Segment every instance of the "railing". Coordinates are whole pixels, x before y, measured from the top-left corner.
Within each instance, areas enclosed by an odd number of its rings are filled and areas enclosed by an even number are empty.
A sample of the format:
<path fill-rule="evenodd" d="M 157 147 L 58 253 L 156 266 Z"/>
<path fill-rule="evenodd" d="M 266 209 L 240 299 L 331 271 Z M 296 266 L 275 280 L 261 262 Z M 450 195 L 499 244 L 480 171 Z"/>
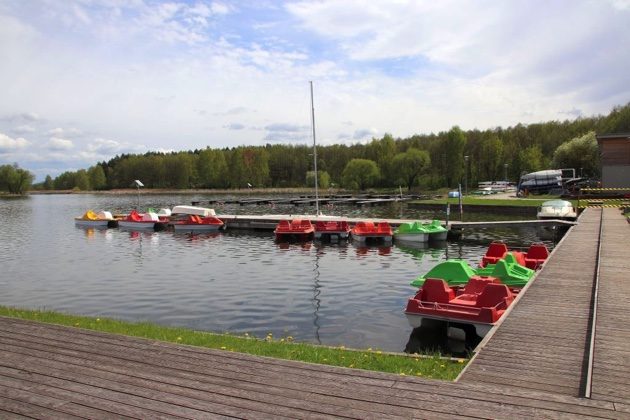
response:
<path fill-rule="evenodd" d="M 580 190 L 577 200 L 577 208 L 596 207 L 600 208 L 605 207 L 630 208 L 630 187 L 626 187 L 624 188 L 584 188 Z M 583 195 L 587 195 L 587 197 L 582 197 Z"/>

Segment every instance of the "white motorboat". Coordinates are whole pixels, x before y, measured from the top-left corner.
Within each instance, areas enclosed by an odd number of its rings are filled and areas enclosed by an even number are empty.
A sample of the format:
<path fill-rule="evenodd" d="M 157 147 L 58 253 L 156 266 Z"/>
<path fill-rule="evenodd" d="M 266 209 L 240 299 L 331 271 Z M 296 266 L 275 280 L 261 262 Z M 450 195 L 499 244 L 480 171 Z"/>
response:
<path fill-rule="evenodd" d="M 540 220 L 558 219 L 559 220 L 575 221 L 577 218 L 577 213 L 571 202 L 564 200 L 551 200 L 542 203 L 538 210 L 537 217 Z"/>

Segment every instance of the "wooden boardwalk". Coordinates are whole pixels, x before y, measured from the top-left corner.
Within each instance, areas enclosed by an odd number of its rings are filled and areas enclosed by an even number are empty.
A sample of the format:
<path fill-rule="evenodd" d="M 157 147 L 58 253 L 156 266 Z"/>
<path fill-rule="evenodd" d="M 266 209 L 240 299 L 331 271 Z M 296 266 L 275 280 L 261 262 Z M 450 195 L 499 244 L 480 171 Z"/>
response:
<path fill-rule="evenodd" d="M 487 341 L 458 382 L 435 381 L 389 374 L 271 359 L 217 350 L 198 348 L 15 319 L 0 317 L 0 418 L 146 418 L 150 419 L 179 418 L 478 418 L 630 418 L 629 389 L 628 312 L 624 309 L 630 299 L 629 278 L 618 275 L 628 266 L 619 249 L 627 251 L 625 243 L 630 227 L 619 215 L 605 210 L 604 237 L 600 278 L 591 399 L 578 397 L 583 387 L 584 356 L 588 355 L 590 304 L 595 267 L 594 243 L 598 235 L 600 210 L 588 209 L 580 222 L 554 251 L 552 259 L 522 297 L 491 339 Z M 557 294 L 570 299 L 557 306 L 550 300 Z M 591 287 L 572 279 L 580 274 Z M 564 270 L 553 261 L 565 261 Z"/>
<path fill-rule="evenodd" d="M 583 370 L 589 342 L 590 311 L 598 248 L 601 210 L 589 209 L 581 215 L 579 222 L 554 250 L 550 258 L 536 278 L 524 291 L 508 316 L 504 317 L 501 327 L 481 343 L 481 349 L 461 379 L 465 381 L 475 381 L 502 384 L 578 396 L 584 384 Z"/>
<path fill-rule="evenodd" d="M 604 215 L 602 249 L 600 263 L 597 312 L 594 345 L 594 359 L 591 392 L 593 398 L 609 401 L 621 402 L 630 405 L 630 226 L 623 217 L 619 217 L 619 210 L 606 208 L 602 210 Z"/>

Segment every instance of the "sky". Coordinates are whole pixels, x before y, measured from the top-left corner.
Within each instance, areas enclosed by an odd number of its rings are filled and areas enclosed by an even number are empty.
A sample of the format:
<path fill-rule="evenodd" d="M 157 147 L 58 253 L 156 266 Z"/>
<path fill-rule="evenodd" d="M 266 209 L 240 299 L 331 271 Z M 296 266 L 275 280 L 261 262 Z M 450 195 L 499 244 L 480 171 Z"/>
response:
<path fill-rule="evenodd" d="M 88 167 L 120 154 L 273 144 L 312 144 L 310 80 L 313 84 L 317 144 L 362 144 L 387 133 L 400 137 L 444 131 L 458 124 L 464 131 L 606 114 L 615 106 L 630 103 L 630 0 L 420 0 L 222 1 L 83 0 L 0 0 L 0 164 L 16 164 L 35 173 L 37 180 Z"/>

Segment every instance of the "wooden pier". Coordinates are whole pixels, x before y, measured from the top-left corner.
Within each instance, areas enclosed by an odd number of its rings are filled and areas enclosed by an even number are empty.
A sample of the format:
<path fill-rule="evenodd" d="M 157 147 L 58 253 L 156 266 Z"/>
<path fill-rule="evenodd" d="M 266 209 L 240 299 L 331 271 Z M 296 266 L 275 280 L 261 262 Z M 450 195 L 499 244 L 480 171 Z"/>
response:
<path fill-rule="evenodd" d="M 630 267 L 628 237 L 630 226 L 615 209 L 587 209 L 554 251 L 541 272 L 522 293 L 494 334 L 489 335 L 456 383 L 265 358 L 217 350 L 205 349 L 0 317 L 0 418 L 195 418 L 380 418 L 630 418 L 630 311 L 630 279 L 627 274 Z"/>
<path fill-rule="evenodd" d="M 347 205 L 370 206 L 411 200 L 415 199 L 426 198 L 425 196 L 411 195 L 377 195 L 366 194 L 357 196 L 345 195 L 322 195 L 317 198 L 313 196 L 302 196 L 289 198 L 285 197 L 273 198 L 275 197 L 264 197 L 262 198 L 254 197 L 227 199 L 209 199 L 192 201 L 192 205 L 196 205 L 206 204 L 210 205 L 218 203 L 229 204 L 239 204 L 239 206 L 252 205 L 283 205 L 306 206 L 314 206 L 317 202 L 320 205 Z"/>
<path fill-rule="evenodd" d="M 344 220 L 353 225 L 360 221 L 385 221 L 395 228 L 404 223 L 412 223 L 418 219 L 400 219 L 378 218 L 359 218 L 332 216 L 319 216 L 303 214 L 268 214 L 266 215 L 218 215 L 216 216 L 224 222 L 227 229 L 243 229 L 266 230 L 274 230 L 280 220 L 301 219 L 307 219 L 314 223 L 318 221 Z M 544 227 L 561 226 L 570 227 L 576 223 L 562 220 L 518 220 L 516 221 L 498 221 L 476 222 L 449 222 L 448 227 L 450 230 L 457 231 L 459 235 L 462 230 L 469 229 L 517 227 Z"/>

